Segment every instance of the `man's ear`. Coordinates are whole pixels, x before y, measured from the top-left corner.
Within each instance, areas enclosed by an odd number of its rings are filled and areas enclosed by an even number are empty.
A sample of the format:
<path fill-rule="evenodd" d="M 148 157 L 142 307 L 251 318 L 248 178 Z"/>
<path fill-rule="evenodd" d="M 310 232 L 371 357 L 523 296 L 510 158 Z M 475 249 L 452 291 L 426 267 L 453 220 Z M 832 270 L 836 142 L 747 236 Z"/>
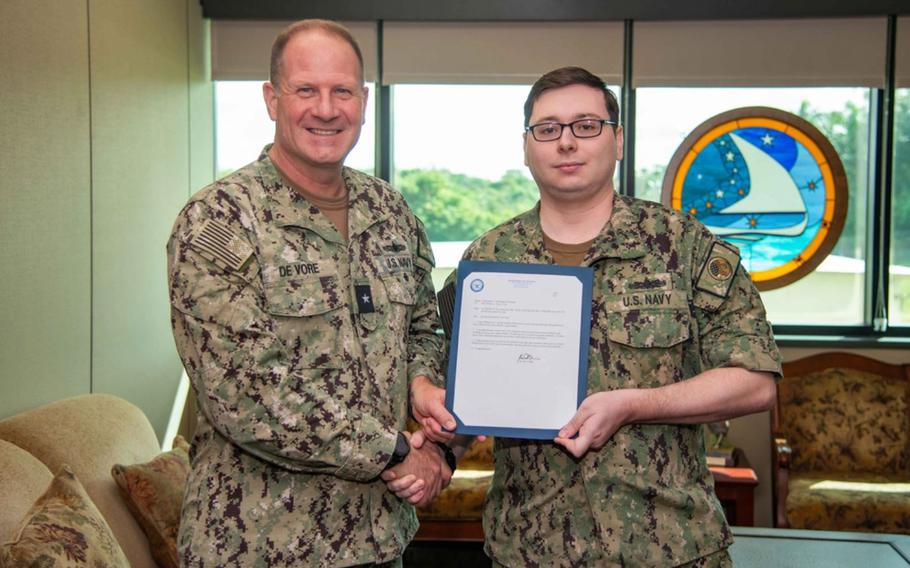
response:
<path fill-rule="evenodd" d="M 278 94 L 274 86 L 271 82 L 267 81 L 262 85 L 263 98 L 266 105 L 269 116 L 274 122 L 277 118 L 277 114 Z"/>
<path fill-rule="evenodd" d="M 367 105 L 369 97 L 369 88 L 364 85 L 363 88 L 363 97 L 362 120 L 362 124 L 365 124 L 366 120 L 366 115 Z"/>
<path fill-rule="evenodd" d="M 524 166 L 529 166 L 528 162 L 527 153 L 528 145 L 529 141 L 528 137 L 528 133 L 526 130 L 522 135 L 523 141 Z"/>
<path fill-rule="evenodd" d="M 615 132 L 616 144 L 616 160 L 622 160 L 623 156 L 624 144 L 624 133 L 622 125 L 618 125 Z"/>

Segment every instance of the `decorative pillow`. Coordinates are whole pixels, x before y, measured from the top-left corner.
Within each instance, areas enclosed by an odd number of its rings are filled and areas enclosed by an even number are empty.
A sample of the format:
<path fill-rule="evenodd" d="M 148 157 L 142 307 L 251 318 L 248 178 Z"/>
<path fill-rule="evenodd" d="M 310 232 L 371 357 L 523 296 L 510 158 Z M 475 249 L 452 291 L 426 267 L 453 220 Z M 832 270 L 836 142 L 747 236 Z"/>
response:
<path fill-rule="evenodd" d="M 108 567 L 112 568 L 129 567 L 129 563 L 106 521 L 91 500 L 69 466 L 64 465 L 47 490 L 35 503 L 25 517 L 22 527 L 13 541 L 0 547 L 0 567 L 39 566 L 43 568 L 79 567 L 83 566 L 95 568 Z"/>
<path fill-rule="evenodd" d="M 148 463 L 125 466 L 118 464 L 113 466 L 112 474 L 128 507 L 144 531 L 149 541 L 151 554 L 159 566 L 169 568 L 178 568 L 177 538 L 183 497 L 190 467 L 188 453 L 189 445 L 180 435 L 174 439 L 174 449 L 159 455 Z"/>

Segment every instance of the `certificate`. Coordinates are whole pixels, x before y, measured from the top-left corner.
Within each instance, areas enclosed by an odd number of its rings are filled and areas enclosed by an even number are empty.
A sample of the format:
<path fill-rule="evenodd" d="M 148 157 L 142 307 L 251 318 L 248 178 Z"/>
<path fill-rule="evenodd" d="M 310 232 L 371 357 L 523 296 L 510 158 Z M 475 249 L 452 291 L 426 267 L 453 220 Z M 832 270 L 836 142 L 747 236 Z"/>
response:
<path fill-rule="evenodd" d="M 457 270 L 445 407 L 456 417 L 457 433 L 491 435 L 517 438 L 552 439 L 574 414 L 586 394 L 588 352 L 593 272 L 591 268 L 549 265 L 462 261 Z"/>

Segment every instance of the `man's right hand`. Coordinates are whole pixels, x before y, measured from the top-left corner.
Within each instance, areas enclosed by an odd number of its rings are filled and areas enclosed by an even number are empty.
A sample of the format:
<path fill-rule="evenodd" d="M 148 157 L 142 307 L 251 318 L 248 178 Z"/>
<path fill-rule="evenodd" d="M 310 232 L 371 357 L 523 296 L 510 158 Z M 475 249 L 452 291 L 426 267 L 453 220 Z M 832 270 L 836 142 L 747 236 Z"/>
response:
<path fill-rule="evenodd" d="M 426 376 L 418 375 L 412 380 L 410 388 L 411 411 L 414 418 L 422 427 L 427 438 L 433 441 L 444 442 L 450 441 L 454 435 L 451 431 L 457 426 L 454 418 L 445 407 L 445 390 L 432 384 Z M 418 442 L 417 447 L 421 446 Z"/>
<path fill-rule="evenodd" d="M 421 447 L 412 446 L 410 451 L 404 461 L 382 473 L 381 479 L 387 483 L 387 488 L 401 498 L 418 507 L 423 507 L 433 500 L 450 482 L 452 473 L 445 461 L 442 450 L 434 444 L 422 444 Z"/>

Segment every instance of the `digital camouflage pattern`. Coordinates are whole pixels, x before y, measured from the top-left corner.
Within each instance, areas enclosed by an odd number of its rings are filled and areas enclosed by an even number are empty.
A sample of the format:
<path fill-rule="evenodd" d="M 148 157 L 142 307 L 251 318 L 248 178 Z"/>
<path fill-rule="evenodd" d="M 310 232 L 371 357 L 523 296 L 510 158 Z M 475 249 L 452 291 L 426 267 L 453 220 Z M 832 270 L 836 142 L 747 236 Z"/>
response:
<path fill-rule="evenodd" d="M 185 566 L 341 566 L 390 561 L 401 555 L 418 527 L 413 507 L 389 492 L 378 476 L 391 457 L 398 431 L 407 427 L 409 380 L 419 373 L 440 382 L 438 363 L 442 346 L 430 273 L 434 262 L 426 234 L 400 194 L 383 181 L 346 168 L 342 171 L 349 193 L 349 240 L 346 244 L 329 219 L 285 183 L 267 157 L 268 146 L 258 160 L 195 194 L 179 215 L 168 245 L 170 296 L 175 343 L 199 399 L 199 423 L 191 451 L 192 465 L 178 541 Z"/>
<path fill-rule="evenodd" d="M 637 424 L 624 426 L 599 450 L 591 450 L 578 461 L 553 442 L 496 438 L 494 450 L 495 471 L 484 514 L 487 553 L 502 565 L 513 567 L 600 566 L 676 566 L 717 552 L 730 545 L 733 539 L 713 489 L 713 480 L 705 462 L 702 426 Z M 780 357 L 759 296 L 733 247 L 719 241 L 694 218 L 652 203 L 616 195 L 611 218 L 582 262 L 595 270 L 589 355 L 588 394 L 614 389 L 658 387 L 681 381 L 713 368 L 731 366 L 780 374 Z M 531 263 L 554 263 L 543 242 L 537 207 L 484 234 L 467 249 L 465 259 Z M 714 258 L 715 270 L 704 270 Z"/>

